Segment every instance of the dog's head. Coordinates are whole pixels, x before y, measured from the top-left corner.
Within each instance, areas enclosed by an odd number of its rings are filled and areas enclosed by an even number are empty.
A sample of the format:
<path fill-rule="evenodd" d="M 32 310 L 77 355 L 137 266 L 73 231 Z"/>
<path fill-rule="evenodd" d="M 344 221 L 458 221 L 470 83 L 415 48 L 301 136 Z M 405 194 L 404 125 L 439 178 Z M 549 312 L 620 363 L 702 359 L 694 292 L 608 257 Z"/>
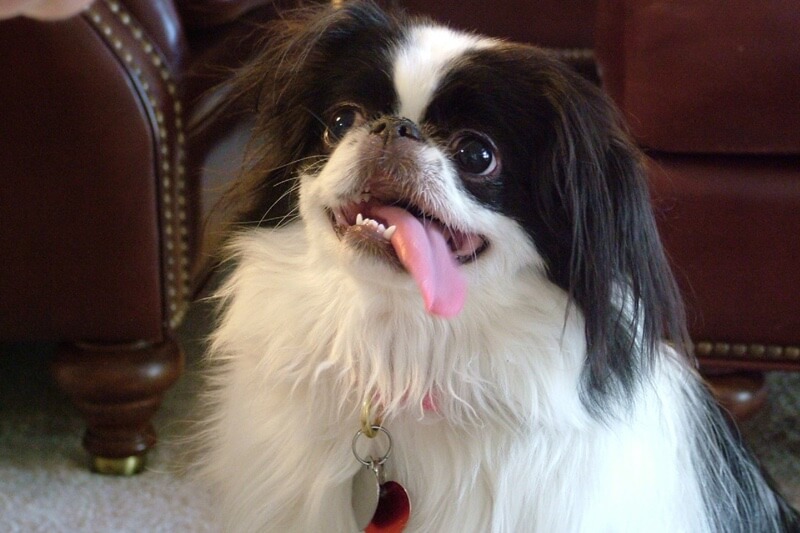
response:
<path fill-rule="evenodd" d="M 363 279 L 417 286 L 430 313 L 448 316 L 457 315 L 469 291 L 518 278 L 520 271 L 534 272 L 565 290 L 584 316 L 589 350 L 586 375 L 589 390 L 623 389 L 634 380 L 640 359 L 633 354 L 651 352 L 667 325 L 674 336 L 681 338 L 680 308 L 654 225 L 639 153 L 628 140 L 605 94 L 544 50 L 452 31 L 423 20 L 388 15 L 372 4 L 357 2 L 284 20 L 282 30 L 242 78 L 243 87 L 257 96 L 259 148 L 247 180 L 239 188 L 250 203 L 243 218 L 254 221 L 264 220 L 278 195 L 273 185 L 285 185 L 290 196 L 299 191 L 297 204 L 313 246 L 323 258 Z"/>

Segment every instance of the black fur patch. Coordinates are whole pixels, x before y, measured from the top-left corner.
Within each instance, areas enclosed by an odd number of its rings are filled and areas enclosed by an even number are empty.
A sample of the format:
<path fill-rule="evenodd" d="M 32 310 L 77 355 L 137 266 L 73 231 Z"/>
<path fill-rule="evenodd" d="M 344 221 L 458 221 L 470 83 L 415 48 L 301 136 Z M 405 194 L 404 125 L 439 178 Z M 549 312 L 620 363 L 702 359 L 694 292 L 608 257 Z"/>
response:
<path fill-rule="evenodd" d="M 567 291 L 586 317 L 586 333 L 589 346 L 585 376 L 584 400 L 599 413 L 608 397 L 630 399 L 654 350 L 665 334 L 680 347 L 686 338 L 681 303 L 664 255 L 653 218 L 639 152 L 628 139 L 610 102 L 597 88 L 543 50 L 521 45 L 508 45 L 472 52 L 457 62 L 441 84 L 426 117 L 444 136 L 461 129 L 478 130 L 492 138 L 501 152 L 503 171 L 498 181 L 465 182 L 465 188 L 487 206 L 519 221 L 526 229 L 546 263 L 550 279 Z M 625 311 L 615 297 L 621 289 L 630 292 L 629 309 Z"/>

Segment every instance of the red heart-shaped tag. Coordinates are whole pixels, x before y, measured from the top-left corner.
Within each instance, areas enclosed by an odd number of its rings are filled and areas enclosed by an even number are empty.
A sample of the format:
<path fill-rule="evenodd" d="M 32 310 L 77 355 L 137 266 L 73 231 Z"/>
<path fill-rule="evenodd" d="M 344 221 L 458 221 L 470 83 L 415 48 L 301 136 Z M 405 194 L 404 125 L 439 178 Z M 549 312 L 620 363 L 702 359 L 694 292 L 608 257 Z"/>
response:
<path fill-rule="evenodd" d="M 381 485 L 379 501 L 377 509 L 370 523 L 365 529 L 365 533 L 401 533 L 408 522 L 410 515 L 410 501 L 406 491 L 398 482 L 390 481 Z"/>

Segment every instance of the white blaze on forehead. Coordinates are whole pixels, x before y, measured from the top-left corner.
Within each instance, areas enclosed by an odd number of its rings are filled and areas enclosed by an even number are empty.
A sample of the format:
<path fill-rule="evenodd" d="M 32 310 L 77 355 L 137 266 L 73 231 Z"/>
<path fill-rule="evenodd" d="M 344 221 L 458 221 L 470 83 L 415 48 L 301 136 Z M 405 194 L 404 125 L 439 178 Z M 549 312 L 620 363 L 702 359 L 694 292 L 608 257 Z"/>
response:
<path fill-rule="evenodd" d="M 445 27 L 429 26 L 421 26 L 412 29 L 409 33 L 407 39 L 398 50 L 395 57 L 393 77 L 399 101 L 398 115 L 419 123 L 440 82 L 445 76 L 455 60 L 468 51 L 487 47 L 493 44 L 491 40 L 451 30 Z"/>

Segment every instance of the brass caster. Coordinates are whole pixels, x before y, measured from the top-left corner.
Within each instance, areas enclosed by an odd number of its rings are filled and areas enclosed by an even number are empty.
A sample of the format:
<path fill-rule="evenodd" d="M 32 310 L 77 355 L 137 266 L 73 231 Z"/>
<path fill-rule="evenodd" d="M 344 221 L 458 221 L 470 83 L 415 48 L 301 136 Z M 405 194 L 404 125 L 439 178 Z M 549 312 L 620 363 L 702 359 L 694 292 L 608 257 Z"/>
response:
<path fill-rule="evenodd" d="M 92 471 L 103 475 L 124 476 L 132 476 L 140 473 L 144 470 L 145 464 L 145 456 L 131 456 L 122 458 L 112 458 L 94 457 L 92 460 Z"/>

